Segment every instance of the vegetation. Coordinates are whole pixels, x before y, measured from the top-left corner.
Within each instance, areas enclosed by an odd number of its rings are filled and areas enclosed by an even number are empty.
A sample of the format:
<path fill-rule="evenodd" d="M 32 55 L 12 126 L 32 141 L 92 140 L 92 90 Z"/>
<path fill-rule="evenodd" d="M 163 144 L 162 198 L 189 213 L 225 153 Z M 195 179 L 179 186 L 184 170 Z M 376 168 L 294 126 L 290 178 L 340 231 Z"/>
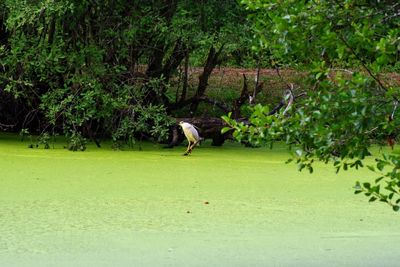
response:
<path fill-rule="evenodd" d="M 0 206 L 1 266 L 8 266 L 174 266 L 178 267 L 199 266 L 264 266 L 398 266 L 398 246 L 400 238 L 397 234 L 398 215 L 377 205 L 367 205 L 350 192 L 355 171 L 335 175 L 333 167 L 317 163 L 316 174 L 301 173 L 283 163 L 289 155 L 284 146 L 276 145 L 274 151 L 266 148 L 247 149 L 236 143 L 228 143 L 221 149 L 216 149 L 207 143 L 194 152 L 193 157 L 180 156 L 186 147 L 166 148 L 143 141 L 143 150 L 139 152 L 137 143 L 131 151 L 114 152 L 106 141 L 101 149 L 89 142 L 87 150 L 91 152 L 73 153 L 62 149 L 64 142 L 59 138 L 52 150 L 26 149 L 29 139 L 21 143 L 16 135 L 0 134 L 0 167 L 2 171 L 0 182 Z M 366 168 L 360 171 L 363 175 L 371 176 Z"/>
<path fill-rule="evenodd" d="M 333 163 L 337 170 L 362 167 L 366 157 L 370 155 L 371 146 L 378 141 L 386 140 L 392 147 L 400 125 L 398 110 L 400 91 L 400 82 L 390 78 L 388 73 L 398 70 L 400 51 L 400 4 L 396 1 L 360 1 L 356 0 L 336 1 L 243 1 L 249 11 L 250 15 L 259 44 L 255 49 L 260 53 L 267 54 L 271 61 L 278 66 L 287 66 L 301 68 L 310 72 L 310 88 L 301 88 L 306 91 L 306 97 L 297 99 L 292 85 L 288 85 L 288 92 L 286 96 L 286 109 L 277 115 L 270 115 L 267 107 L 255 106 L 249 124 L 237 122 L 229 117 L 224 118 L 236 130 L 234 134 L 238 140 L 258 144 L 271 144 L 277 140 L 283 140 L 296 151 L 295 159 L 300 170 L 305 168 L 312 172 L 314 161 L 318 160 L 328 163 Z M 355 193 L 363 193 L 372 201 L 378 200 L 388 203 L 397 212 L 400 207 L 400 156 L 393 154 L 376 158 L 376 166 L 367 166 L 373 171 L 383 172 L 372 184 L 368 182 L 356 184 Z"/>
<path fill-rule="evenodd" d="M 61 133 L 70 139 L 71 150 L 84 150 L 84 138 L 89 138 L 98 144 L 103 137 L 110 137 L 117 142 L 131 142 L 135 139 L 151 138 L 158 142 L 169 139 L 170 117 L 181 114 L 198 114 L 199 103 L 203 101 L 209 77 L 213 69 L 224 62 L 241 64 L 250 51 L 244 43 L 249 42 L 245 11 L 236 1 L 184 1 L 168 0 L 146 1 L 43 1 L 8 0 L 0 2 L 0 86 L 1 128 L 17 131 L 23 130 L 39 134 Z M 204 66 L 194 93 L 189 94 L 188 65 Z"/>
<path fill-rule="evenodd" d="M 73 151 L 85 150 L 89 139 L 99 146 L 102 139 L 111 138 L 116 149 L 126 144 L 133 146 L 136 140 L 147 139 L 175 144 L 177 128 L 174 117 L 197 117 L 208 112 L 211 105 L 220 109 L 217 115 L 231 113 L 223 119 L 236 131 L 232 134 L 238 140 L 252 146 L 269 145 L 282 140 L 295 149 L 295 160 L 300 170 L 307 169 L 312 173 L 315 159 L 335 165 L 337 171 L 363 167 L 373 144 L 386 142 L 393 147 L 399 128 L 400 79 L 393 73 L 399 70 L 400 44 L 400 4 L 393 0 L 298 1 L 266 0 L 212 0 L 192 1 L 180 0 L 128 1 L 116 0 L 96 1 L 5 0 L 0 3 L 0 128 L 20 132 L 21 139 L 39 134 L 38 143 L 29 145 L 49 148 L 56 135 L 66 136 L 68 143 L 67 148 Z M 274 69 L 279 79 L 287 88 L 284 98 L 272 109 L 262 105 L 265 97 L 254 98 L 263 88 L 263 80 L 257 75 L 253 90 L 248 88 L 248 78 L 243 76 L 242 92 L 220 85 L 221 91 L 206 93 L 211 75 L 215 68 L 224 65 L 257 68 L 266 66 Z M 372 201 L 378 200 L 388 203 L 396 211 L 400 209 L 400 156 L 394 153 L 376 157 L 376 165 L 367 167 L 380 175 L 374 182 L 356 183 L 356 193 L 363 193 Z M 213 122 L 218 132 L 212 144 L 221 145 L 228 134 L 219 132 L 222 122 L 214 118 Z M 285 80 L 280 69 L 294 69 L 299 75 L 298 82 Z M 189 81 L 189 66 L 195 66 L 200 69 L 197 82 Z"/>

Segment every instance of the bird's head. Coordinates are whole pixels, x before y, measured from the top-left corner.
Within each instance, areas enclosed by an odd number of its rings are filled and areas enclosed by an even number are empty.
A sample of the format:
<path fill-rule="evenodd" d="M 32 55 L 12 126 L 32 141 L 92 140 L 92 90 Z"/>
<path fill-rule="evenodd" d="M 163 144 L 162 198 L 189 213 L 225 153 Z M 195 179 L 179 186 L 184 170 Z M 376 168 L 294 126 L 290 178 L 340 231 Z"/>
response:
<path fill-rule="evenodd" d="M 182 128 L 183 127 L 184 121 L 180 121 L 179 124 Z"/>

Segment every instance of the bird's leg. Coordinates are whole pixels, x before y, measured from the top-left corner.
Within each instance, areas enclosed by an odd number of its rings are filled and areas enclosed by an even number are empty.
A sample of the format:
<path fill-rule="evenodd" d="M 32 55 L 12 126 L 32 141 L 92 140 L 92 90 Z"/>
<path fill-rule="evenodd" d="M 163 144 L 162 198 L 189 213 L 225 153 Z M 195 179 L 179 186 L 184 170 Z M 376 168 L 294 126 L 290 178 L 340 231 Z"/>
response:
<path fill-rule="evenodd" d="M 193 143 L 190 147 L 189 149 L 189 153 L 191 153 L 194 148 L 200 141 L 199 139 L 198 141 L 194 142 Z"/>
<path fill-rule="evenodd" d="M 187 154 L 191 154 L 193 147 L 195 143 L 196 142 L 191 142 L 191 145 L 189 147 L 187 152 L 189 153 Z"/>
<path fill-rule="evenodd" d="M 191 153 L 193 149 L 194 143 L 190 146 L 189 151 L 189 153 Z"/>
<path fill-rule="evenodd" d="M 189 140 L 187 149 L 186 152 L 182 155 L 186 156 L 190 154 L 188 153 L 192 152 L 190 150 L 191 142 Z"/>

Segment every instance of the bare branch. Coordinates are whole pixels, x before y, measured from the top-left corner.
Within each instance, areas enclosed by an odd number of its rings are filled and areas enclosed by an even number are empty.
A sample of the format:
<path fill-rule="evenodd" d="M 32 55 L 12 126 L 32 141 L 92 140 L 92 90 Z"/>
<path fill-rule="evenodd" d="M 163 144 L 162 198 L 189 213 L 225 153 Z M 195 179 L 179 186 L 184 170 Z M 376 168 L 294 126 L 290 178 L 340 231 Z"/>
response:
<path fill-rule="evenodd" d="M 394 101 L 394 105 L 393 110 L 390 116 L 390 119 L 393 120 L 394 119 L 394 115 L 399 103 L 398 101 Z"/>
<path fill-rule="evenodd" d="M 293 85 L 291 82 L 290 86 L 291 88 L 287 90 L 286 90 L 284 99 L 286 102 L 287 98 L 289 100 L 285 109 L 283 112 L 283 115 L 287 114 L 286 113 L 292 105 L 294 101 Z"/>
<path fill-rule="evenodd" d="M 271 110 L 268 114 L 269 115 L 273 115 L 277 113 L 282 107 L 286 105 L 286 100 L 284 99 L 282 99 L 280 103 Z M 293 96 L 293 101 L 297 100 L 296 99 L 307 95 L 306 92 L 302 92 L 304 93 L 300 93 L 299 95 Z"/>
<path fill-rule="evenodd" d="M 12 128 L 16 126 L 16 124 L 13 125 L 0 123 L 0 128 L 4 129 L 7 128 Z"/>
<path fill-rule="evenodd" d="M 216 106 L 222 110 L 227 113 L 230 111 L 228 107 L 224 104 L 223 103 L 213 99 L 211 99 L 207 97 L 204 96 L 199 98 L 199 101 L 205 102 L 213 105 Z"/>
<path fill-rule="evenodd" d="M 388 91 L 388 89 L 386 88 L 378 77 L 372 73 L 372 72 L 367 66 L 363 59 L 357 54 L 344 37 L 340 34 L 339 33 L 339 37 L 341 40 L 351 52 L 358 60 L 362 65 L 363 67 L 368 73 L 379 85 L 383 90 Z"/>

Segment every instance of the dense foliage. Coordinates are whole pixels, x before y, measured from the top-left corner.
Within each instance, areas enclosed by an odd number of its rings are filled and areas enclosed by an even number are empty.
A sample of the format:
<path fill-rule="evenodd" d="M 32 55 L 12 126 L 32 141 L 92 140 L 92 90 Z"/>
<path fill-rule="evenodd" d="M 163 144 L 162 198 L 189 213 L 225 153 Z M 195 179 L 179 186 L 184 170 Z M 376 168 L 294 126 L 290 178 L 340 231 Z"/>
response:
<path fill-rule="evenodd" d="M 110 0 L 102 1 L 47 1 L 6 0 L 0 2 L 0 121 L 3 128 L 9 126 L 14 130 L 23 130 L 41 134 L 57 132 L 73 139 L 73 150 L 82 146 L 86 136 L 97 142 L 100 137 L 111 137 L 115 140 L 128 141 L 137 138 L 152 138 L 160 142 L 168 138 L 168 130 L 171 123 L 170 115 L 186 106 L 190 105 L 191 114 L 196 115 L 198 104 L 206 89 L 208 77 L 215 66 L 224 62 L 242 62 L 240 56 L 246 54 L 245 35 L 238 35 L 236 31 L 246 32 L 245 11 L 234 1 L 179 1 L 175 0 L 131 1 Z M 178 71 L 184 62 L 204 66 L 204 72 L 195 96 L 190 98 L 187 91 L 187 83 L 177 83 Z"/>
<path fill-rule="evenodd" d="M 253 23 L 255 35 L 260 44 L 253 48 L 260 53 L 266 54 L 274 64 L 300 68 L 309 71 L 311 88 L 301 88 L 307 91 L 307 97 L 299 98 L 284 111 L 276 115 L 268 115 L 268 107 L 256 106 L 250 120 L 250 125 L 236 122 L 229 117 L 224 118 L 236 130 L 234 134 L 237 139 L 257 144 L 271 144 L 277 140 L 283 140 L 289 145 L 295 148 L 296 153 L 295 158 L 300 170 L 306 168 L 312 172 L 314 160 L 320 160 L 326 163 L 332 162 L 337 170 L 362 167 L 373 143 L 386 139 L 392 147 L 400 125 L 400 120 L 397 108 L 400 96 L 400 85 L 398 81 L 391 79 L 389 73 L 399 69 L 400 45 L 400 3 L 396 1 L 361 1 L 357 0 L 335 1 L 325 0 L 317 1 L 243 0 L 242 2 L 251 13 L 249 18 Z M 376 159 L 377 165 L 368 167 L 374 171 L 383 172 L 373 183 L 368 182 L 356 184 L 356 193 L 364 192 L 371 201 L 379 200 L 388 203 L 397 211 L 400 204 L 400 156 L 393 154 Z M 294 93 L 289 86 L 288 102 Z M 390 171 L 384 172 L 384 167 L 390 167 Z"/>
<path fill-rule="evenodd" d="M 143 138 L 162 142 L 169 138 L 174 115 L 197 116 L 201 102 L 217 104 L 205 96 L 209 77 L 215 67 L 224 63 L 242 66 L 260 66 L 266 63 L 278 71 L 282 67 L 293 68 L 309 74 L 308 80 L 300 86 L 288 84 L 287 97 L 280 103 L 281 111 L 255 104 L 251 117 L 241 123 L 234 120 L 240 115 L 240 105 L 247 101 L 246 82 L 240 97 L 234 100 L 233 116 L 224 118 L 236 131 L 232 134 L 240 141 L 253 145 L 268 144 L 283 140 L 296 151 L 295 158 L 300 170 L 305 168 L 312 172 L 314 159 L 333 164 L 337 170 L 362 167 L 374 143 L 386 141 L 393 147 L 400 124 L 399 116 L 400 82 L 391 74 L 399 70 L 400 44 L 400 3 L 395 0 L 347 0 L 343 1 L 323 0 L 243 0 L 239 2 L 227 0 L 204 0 L 198 1 L 176 0 L 131 1 L 113 0 L 97 1 L 5 0 L 0 2 L 0 129 L 18 130 L 23 138 L 31 133 L 39 134 L 38 144 L 48 148 L 51 137 L 62 133 L 69 139 L 69 150 L 84 150 L 88 137 L 98 145 L 101 138 L 112 137 L 116 148 Z M 392 153 L 376 157 L 376 166 L 367 167 L 380 175 L 374 182 L 356 183 L 356 193 L 364 193 L 372 201 L 379 200 L 390 204 L 394 210 L 400 210 L 400 156 Z M 202 66 L 196 87 L 190 90 L 188 83 L 188 65 Z"/>

